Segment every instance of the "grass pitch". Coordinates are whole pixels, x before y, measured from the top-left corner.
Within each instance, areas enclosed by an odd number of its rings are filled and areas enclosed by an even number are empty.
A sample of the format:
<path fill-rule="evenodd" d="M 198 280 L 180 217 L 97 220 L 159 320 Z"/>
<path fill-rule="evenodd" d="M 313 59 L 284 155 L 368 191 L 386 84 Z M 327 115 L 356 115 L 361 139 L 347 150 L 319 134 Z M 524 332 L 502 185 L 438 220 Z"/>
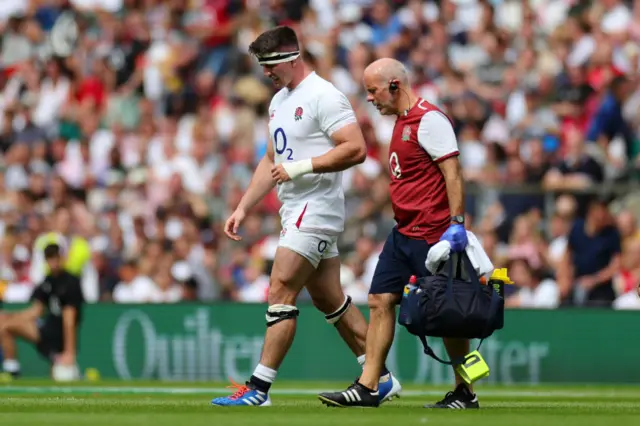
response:
<path fill-rule="evenodd" d="M 439 400 L 448 389 L 441 387 L 405 385 L 402 398 L 385 404 L 380 409 L 350 409 L 328 408 L 322 405 L 315 395 L 320 391 L 344 389 L 348 383 L 277 382 L 272 392 L 273 407 L 244 407 L 226 408 L 209 406 L 210 398 L 230 392 L 220 383 L 209 384 L 144 382 L 87 382 L 61 385 L 46 381 L 19 380 L 0 386 L 0 425 L 121 426 L 135 425 L 172 426 L 242 426 L 255 424 L 260 426 L 375 425 L 439 425 L 508 426 L 583 426 L 600 425 L 623 426 L 640 426 L 640 388 L 631 386 L 515 386 L 511 387 L 477 386 L 481 409 L 470 411 L 423 409 L 422 404 Z"/>

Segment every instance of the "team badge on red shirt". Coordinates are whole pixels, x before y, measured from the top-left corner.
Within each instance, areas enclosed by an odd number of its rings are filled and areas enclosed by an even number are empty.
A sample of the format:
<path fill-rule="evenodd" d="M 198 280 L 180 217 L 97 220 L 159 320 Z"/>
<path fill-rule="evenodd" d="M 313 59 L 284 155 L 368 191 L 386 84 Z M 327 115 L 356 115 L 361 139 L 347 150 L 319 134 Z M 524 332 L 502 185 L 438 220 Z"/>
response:
<path fill-rule="evenodd" d="M 411 127 L 408 125 L 406 125 L 403 130 L 402 135 L 402 141 L 409 141 L 411 136 Z"/>
<path fill-rule="evenodd" d="M 304 110 L 300 107 L 297 107 L 294 114 L 295 121 L 298 121 L 302 119 L 303 111 Z"/>

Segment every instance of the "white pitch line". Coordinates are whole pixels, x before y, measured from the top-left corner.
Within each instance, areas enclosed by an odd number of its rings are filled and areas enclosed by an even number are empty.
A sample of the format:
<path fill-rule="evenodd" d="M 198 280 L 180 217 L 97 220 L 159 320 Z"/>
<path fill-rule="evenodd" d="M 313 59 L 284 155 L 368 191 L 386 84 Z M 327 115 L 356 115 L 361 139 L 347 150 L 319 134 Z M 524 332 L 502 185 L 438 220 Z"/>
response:
<path fill-rule="evenodd" d="M 228 394 L 231 390 L 224 388 L 161 387 L 111 386 L 51 386 L 47 387 L 27 386 L 0 386 L 0 393 L 10 393 L 21 394 L 25 393 L 46 394 L 58 393 L 63 394 L 85 394 L 89 393 L 110 394 L 156 394 L 175 395 L 198 394 Z M 480 395 L 489 397 L 524 398 L 542 398 L 546 397 L 575 398 L 591 398 L 638 397 L 639 392 L 632 392 L 612 390 L 575 391 L 565 390 L 535 391 L 509 390 L 505 389 L 499 390 L 484 389 L 477 391 Z M 306 389 L 284 388 L 274 388 L 269 392 L 274 395 L 292 396 L 299 395 L 312 395 L 336 389 Z M 402 396 L 412 397 L 429 396 L 440 396 L 445 392 L 441 390 L 426 390 L 422 391 L 412 390 L 406 390 L 401 393 Z"/>

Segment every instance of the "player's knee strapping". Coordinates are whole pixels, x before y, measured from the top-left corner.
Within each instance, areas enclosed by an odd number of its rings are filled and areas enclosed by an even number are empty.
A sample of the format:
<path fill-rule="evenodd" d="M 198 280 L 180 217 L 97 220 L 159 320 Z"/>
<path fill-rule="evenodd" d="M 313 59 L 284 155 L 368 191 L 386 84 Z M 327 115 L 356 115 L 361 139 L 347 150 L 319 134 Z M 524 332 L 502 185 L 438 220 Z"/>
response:
<path fill-rule="evenodd" d="M 325 315 L 325 320 L 326 318 L 327 323 L 335 325 L 346 312 L 352 304 L 352 300 L 351 296 L 347 296 L 344 302 L 340 308 L 334 312 L 330 314 Z"/>
<path fill-rule="evenodd" d="M 266 314 L 266 324 L 268 328 L 284 320 L 293 319 L 299 316 L 299 311 L 297 307 L 289 305 L 279 304 L 275 304 L 268 307 Z"/>

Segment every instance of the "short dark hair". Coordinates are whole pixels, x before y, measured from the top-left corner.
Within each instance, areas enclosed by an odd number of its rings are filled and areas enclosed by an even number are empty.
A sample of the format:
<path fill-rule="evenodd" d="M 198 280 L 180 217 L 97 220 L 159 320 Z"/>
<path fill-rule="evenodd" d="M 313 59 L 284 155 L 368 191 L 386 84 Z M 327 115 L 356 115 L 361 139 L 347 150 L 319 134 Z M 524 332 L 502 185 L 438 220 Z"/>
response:
<path fill-rule="evenodd" d="M 606 192 L 598 192 L 591 195 L 587 197 L 588 203 L 588 207 L 595 207 L 593 206 L 608 208 L 609 205 L 615 200 L 615 196 L 613 194 Z"/>
<path fill-rule="evenodd" d="M 296 50 L 299 50 L 299 45 L 297 36 L 294 30 L 287 26 L 278 26 L 263 33 L 252 42 L 249 47 L 249 53 L 255 56 L 259 56 L 270 53 L 276 52 L 285 47 L 295 47 Z"/>
<path fill-rule="evenodd" d="M 619 90 L 623 85 L 629 81 L 625 75 L 616 75 L 612 80 L 610 84 L 610 90 L 615 91 Z"/>
<path fill-rule="evenodd" d="M 58 244 L 52 243 L 53 244 L 48 244 L 44 249 L 44 255 L 45 259 L 51 259 L 59 257 L 61 252 L 60 247 Z"/>

